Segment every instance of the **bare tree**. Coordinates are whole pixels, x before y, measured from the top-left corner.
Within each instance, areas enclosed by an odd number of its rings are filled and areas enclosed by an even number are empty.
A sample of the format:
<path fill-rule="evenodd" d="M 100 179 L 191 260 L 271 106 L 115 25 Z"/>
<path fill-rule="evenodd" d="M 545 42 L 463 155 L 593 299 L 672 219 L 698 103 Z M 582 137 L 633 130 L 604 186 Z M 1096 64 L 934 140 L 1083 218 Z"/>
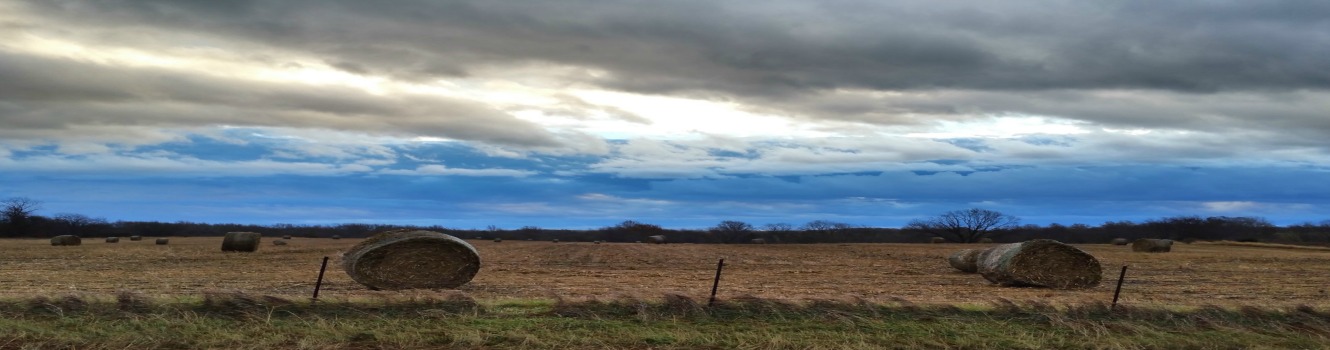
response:
<path fill-rule="evenodd" d="M 94 226 L 107 224 L 106 220 L 102 218 L 93 218 L 82 214 L 70 213 L 61 213 L 51 217 L 52 221 L 65 230 L 66 234 L 79 235 L 84 235 Z"/>
<path fill-rule="evenodd" d="M 722 222 L 708 230 L 708 231 L 722 243 L 737 243 L 746 241 L 753 233 L 754 227 L 748 223 L 737 221 L 728 220 Z"/>
<path fill-rule="evenodd" d="M 792 225 L 787 223 L 771 223 L 764 225 L 762 229 L 769 232 L 778 232 L 780 233 L 793 231 L 796 228 Z"/>
<path fill-rule="evenodd" d="M 835 222 L 824 220 L 816 220 L 805 224 L 803 230 L 811 232 L 826 233 L 830 233 L 842 231 L 853 228 L 854 226 L 845 223 Z"/>
<path fill-rule="evenodd" d="M 28 235 L 32 225 L 32 218 L 34 214 L 40 207 L 40 202 L 31 198 L 21 197 L 13 197 L 0 201 L 0 219 L 3 219 L 3 227 L 2 234 L 10 236 L 23 236 Z"/>
<path fill-rule="evenodd" d="M 944 237 L 957 242 L 968 243 L 976 242 L 990 234 L 994 230 L 1012 227 L 1019 223 L 1019 218 L 991 210 L 976 208 L 971 209 L 950 211 L 929 219 L 917 219 L 910 222 L 905 228 L 919 230 Z"/>

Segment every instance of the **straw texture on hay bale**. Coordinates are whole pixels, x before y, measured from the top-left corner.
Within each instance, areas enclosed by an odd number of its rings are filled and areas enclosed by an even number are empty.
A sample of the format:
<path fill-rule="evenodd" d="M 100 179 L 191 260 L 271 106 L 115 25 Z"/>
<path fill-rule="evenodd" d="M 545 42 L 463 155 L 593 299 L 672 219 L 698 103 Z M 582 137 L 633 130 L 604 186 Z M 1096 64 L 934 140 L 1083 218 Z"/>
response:
<path fill-rule="evenodd" d="M 130 241 L 140 241 L 142 240 L 142 236 L 134 235 L 129 237 Z"/>
<path fill-rule="evenodd" d="M 118 243 L 120 239 L 117 237 L 107 237 L 105 240 L 106 243 Z"/>
<path fill-rule="evenodd" d="M 945 243 L 946 241 L 946 239 L 942 237 L 932 237 L 930 240 L 931 243 Z"/>
<path fill-rule="evenodd" d="M 419 230 L 397 230 L 378 234 L 350 248 L 342 257 L 342 267 L 355 281 L 372 289 L 383 290 L 456 288 L 469 282 L 480 269 L 480 258 L 474 247 L 465 241 L 443 233 Z"/>
<path fill-rule="evenodd" d="M 662 235 L 653 235 L 647 237 L 647 242 L 655 244 L 665 244 L 666 242 L 666 236 Z"/>
<path fill-rule="evenodd" d="M 1130 242 L 1126 239 L 1124 238 L 1116 238 L 1110 241 L 1110 243 L 1114 245 L 1126 245 Z"/>
<path fill-rule="evenodd" d="M 52 246 L 76 246 L 81 245 L 81 238 L 73 235 L 62 235 L 58 236 L 52 237 L 50 241 Z"/>
<path fill-rule="evenodd" d="M 155 244 L 158 245 L 166 245 L 169 243 L 169 239 L 167 238 L 159 238 L 155 240 Z"/>
<path fill-rule="evenodd" d="M 1166 239 L 1150 239 L 1145 238 L 1136 240 L 1132 244 L 1132 250 L 1135 252 L 1170 252 L 1173 241 Z"/>
<path fill-rule="evenodd" d="M 980 254 L 983 250 L 977 249 L 965 249 L 951 254 L 948 258 L 949 264 L 954 268 L 963 272 L 970 273 L 976 273 L 978 269 L 977 261 Z"/>
<path fill-rule="evenodd" d="M 755 239 L 751 239 L 750 242 L 752 244 L 763 244 L 767 243 L 765 239 L 761 238 L 753 238 Z"/>
<path fill-rule="evenodd" d="M 229 232 L 224 235 L 221 251 L 248 252 L 253 252 L 258 250 L 261 239 L 261 234 L 254 232 Z"/>
<path fill-rule="evenodd" d="M 980 253 L 977 259 L 978 272 L 991 282 L 1005 286 L 1031 286 L 1066 289 L 1090 288 L 1098 285 L 1101 279 L 1102 267 L 1095 257 L 1076 248 L 1053 240 L 1039 239 L 1018 243 L 997 245 Z"/>
<path fill-rule="evenodd" d="M 273 240 L 273 245 L 278 246 L 283 246 L 288 244 L 288 242 L 284 240 Z"/>

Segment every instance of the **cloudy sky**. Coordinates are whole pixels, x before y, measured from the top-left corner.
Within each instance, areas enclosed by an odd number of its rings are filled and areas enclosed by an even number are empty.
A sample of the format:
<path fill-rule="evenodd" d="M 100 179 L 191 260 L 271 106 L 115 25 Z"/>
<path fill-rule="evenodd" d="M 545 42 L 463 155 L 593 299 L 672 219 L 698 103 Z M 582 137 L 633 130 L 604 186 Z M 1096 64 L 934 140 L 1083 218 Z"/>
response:
<path fill-rule="evenodd" d="M 706 227 L 730 218 L 757 224 L 822 220 L 890 227 L 949 210 L 979 207 L 1016 215 L 1026 223 L 1091 223 L 1182 215 L 1262 216 L 1279 225 L 1330 219 L 1330 2 L 1322 1 L 648 1 L 428 1 L 0 0 L 0 197 L 28 197 L 44 202 L 40 214 L 77 213 L 114 220 L 139 220 L 308 224 L 358 222 L 437 224 L 453 227 L 601 227 L 630 219 L 674 227 Z"/>

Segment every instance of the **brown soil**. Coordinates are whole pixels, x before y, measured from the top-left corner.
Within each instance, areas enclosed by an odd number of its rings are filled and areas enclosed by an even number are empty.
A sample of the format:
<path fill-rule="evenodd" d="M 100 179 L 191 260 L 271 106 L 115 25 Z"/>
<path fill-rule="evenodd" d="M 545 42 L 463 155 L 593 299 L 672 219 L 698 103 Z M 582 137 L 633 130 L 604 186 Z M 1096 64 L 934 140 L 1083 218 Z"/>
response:
<path fill-rule="evenodd" d="M 1038 300 L 1058 304 L 1110 301 L 1121 266 L 1130 265 L 1121 300 L 1122 304 L 1194 306 L 1205 305 L 1330 306 L 1330 251 L 1204 244 L 1177 244 L 1171 253 L 1133 253 L 1127 246 L 1076 245 L 1098 258 L 1104 267 L 1102 284 L 1092 289 L 1076 290 L 995 287 L 977 274 L 960 273 L 948 265 L 946 257 L 957 250 L 988 247 L 992 244 L 902 244 L 728 245 L 550 242 L 467 240 L 479 250 L 483 266 L 474 280 L 459 289 L 480 300 L 562 297 L 571 299 L 631 296 L 654 299 L 665 293 L 679 293 L 703 299 L 708 295 L 718 259 L 726 259 L 719 296 L 726 299 L 746 295 L 787 300 L 861 298 L 876 300 L 900 298 L 917 303 L 987 303 L 1002 298 L 1014 300 Z M 0 240 L 0 297 L 25 297 L 57 294 L 111 294 L 126 290 L 157 296 L 192 296 L 207 292 L 233 292 L 303 298 L 311 294 L 322 256 L 332 257 L 320 297 L 347 298 L 429 294 L 433 291 L 373 292 L 351 280 L 339 267 L 338 254 L 361 240 L 293 238 L 288 246 L 263 246 L 255 253 L 221 253 L 221 237 L 173 238 L 170 245 L 154 245 L 151 240 L 85 244 L 81 246 L 50 246 L 48 240 Z"/>

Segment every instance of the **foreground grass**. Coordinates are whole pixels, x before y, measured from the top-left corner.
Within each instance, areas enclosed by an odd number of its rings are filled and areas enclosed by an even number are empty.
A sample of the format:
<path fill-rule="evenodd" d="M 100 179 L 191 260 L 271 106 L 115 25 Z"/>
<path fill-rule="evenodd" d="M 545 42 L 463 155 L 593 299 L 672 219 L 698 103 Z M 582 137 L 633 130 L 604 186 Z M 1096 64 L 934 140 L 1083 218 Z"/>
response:
<path fill-rule="evenodd" d="M 881 304 L 858 301 L 831 301 L 796 304 L 752 298 L 731 299 L 709 308 L 676 294 L 654 301 L 627 299 L 605 301 L 515 300 L 479 304 L 465 296 L 392 300 L 337 300 L 312 303 L 237 294 L 215 294 L 171 300 L 148 300 L 130 293 L 111 297 L 38 298 L 0 302 L 0 348 L 163 349 L 226 348 L 232 349 L 505 348 L 524 349 L 568 348 L 589 349 L 844 349 L 867 348 L 1092 348 L 1109 349 L 1174 348 L 1330 348 L 1330 314 L 1307 307 L 1292 310 L 1232 309 L 1213 307 L 1178 310 L 1124 308 L 1112 312 L 1102 304 L 1065 307 L 1003 301 L 989 305 L 953 306 L 915 306 L 903 301 Z"/>

